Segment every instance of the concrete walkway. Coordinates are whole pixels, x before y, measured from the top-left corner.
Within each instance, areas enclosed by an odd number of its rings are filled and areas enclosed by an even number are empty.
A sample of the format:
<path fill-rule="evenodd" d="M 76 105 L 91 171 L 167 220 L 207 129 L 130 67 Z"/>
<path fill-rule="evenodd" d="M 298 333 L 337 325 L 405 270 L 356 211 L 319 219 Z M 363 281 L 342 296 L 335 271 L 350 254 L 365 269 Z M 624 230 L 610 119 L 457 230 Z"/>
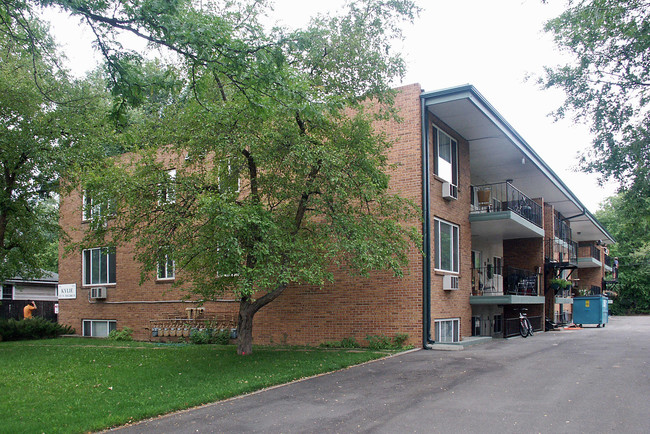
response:
<path fill-rule="evenodd" d="M 485 344 L 468 347 L 461 351 L 417 351 L 246 396 L 159 418 L 121 429 L 119 433 L 178 433 L 237 432 L 292 433 L 315 432 L 375 432 L 386 433 L 405 432 L 506 433 L 609 432 L 646 433 L 650 424 L 650 365 L 650 317 L 612 317 L 607 327 L 540 333 L 526 339 L 493 340 Z"/>

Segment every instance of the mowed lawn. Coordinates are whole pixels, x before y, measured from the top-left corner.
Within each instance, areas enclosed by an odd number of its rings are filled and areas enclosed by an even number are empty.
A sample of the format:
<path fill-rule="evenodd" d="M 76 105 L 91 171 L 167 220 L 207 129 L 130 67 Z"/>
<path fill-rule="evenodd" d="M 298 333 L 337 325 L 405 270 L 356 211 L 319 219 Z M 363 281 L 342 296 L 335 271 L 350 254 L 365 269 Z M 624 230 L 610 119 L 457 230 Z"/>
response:
<path fill-rule="evenodd" d="M 76 338 L 63 338 L 50 340 L 11 342 L 0 342 L 0 432 L 80 432 L 98 430 L 238 395 L 312 375 L 335 370 L 385 356 L 386 352 L 364 350 L 292 349 L 256 347 L 252 356 L 238 357 L 233 346 L 140 343 Z"/>

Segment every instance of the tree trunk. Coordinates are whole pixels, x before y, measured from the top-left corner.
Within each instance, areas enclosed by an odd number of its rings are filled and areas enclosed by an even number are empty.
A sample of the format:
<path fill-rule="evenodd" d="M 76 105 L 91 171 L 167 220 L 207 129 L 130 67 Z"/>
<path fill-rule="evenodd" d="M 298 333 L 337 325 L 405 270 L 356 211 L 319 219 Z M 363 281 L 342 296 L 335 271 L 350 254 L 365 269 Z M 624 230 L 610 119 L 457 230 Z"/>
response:
<path fill-rule="evenodd" d="M 238 319 L 237 334 L 237 355 L 248 355 L 252 354 L 253 330 L 253 318 L 256 311 L 253 307 L 250 302 L 242 300 L 240 303 L 240 307 Z"/>
<path fill-rule="evenodd" d="M 246 297 L 241 297 L 237 330 L 237 353 L 240 355 L 248 355 L 252 354 L 253 335 L 253 319 L 256 312 L 263 307 L 277 298 L 284 290 L 288 284 L 280 284 L 272 291 L 266 294 L 262 297 L 252 302 L 250 298 Z"/>

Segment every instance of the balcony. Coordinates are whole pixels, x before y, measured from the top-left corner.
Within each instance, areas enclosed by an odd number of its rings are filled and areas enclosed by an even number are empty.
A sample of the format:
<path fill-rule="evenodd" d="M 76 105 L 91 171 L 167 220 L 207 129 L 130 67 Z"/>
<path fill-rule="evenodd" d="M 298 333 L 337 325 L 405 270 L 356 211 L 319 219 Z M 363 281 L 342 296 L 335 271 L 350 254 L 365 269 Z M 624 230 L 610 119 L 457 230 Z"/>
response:
<path fill-rule="evenodd" d="M 544 297 L 539 295 L 538 279 L 536 274 L 530 271 L 510 267 L 496 268 L 488 266 L 472 270 L 472 296 L 469 303 L 474 305 L 533 304 L 539 304 L 544 303 Z"/>
<path fill-rule="evenodd" d="M 497 237 L 501 239 L 507 239 L 543 237 L 544 233 L 542 226 L 542 207 L 508 182 L 501 183 L 472 186 L 472 206 L 470 214 L 470 221 L 472 225 L 472 234 L 482 236 Z"/>
<path fill-rule="evenodd" d="M 546 239 L 545 244 L 545 262 L 555 268 L 564 269 L 568 269 L 577 268 L 578 264 L 577 251 L 578 253 L 578 244 L 568 239 L 561 239 L 557 238 Z"/>
<path fill-rule="evenodd" d="M 610 256 L 606 254 L 604 256 L 604 267 L 606 272 L 612 272 L 613 268 L 613 262 Z"/>
<path fill-rule="evenodd" d="M 602 266 L 601 257 L 600 259 L 601 252 L 594 243 L 579 243 L 578 268 L 599 268 Z"/>

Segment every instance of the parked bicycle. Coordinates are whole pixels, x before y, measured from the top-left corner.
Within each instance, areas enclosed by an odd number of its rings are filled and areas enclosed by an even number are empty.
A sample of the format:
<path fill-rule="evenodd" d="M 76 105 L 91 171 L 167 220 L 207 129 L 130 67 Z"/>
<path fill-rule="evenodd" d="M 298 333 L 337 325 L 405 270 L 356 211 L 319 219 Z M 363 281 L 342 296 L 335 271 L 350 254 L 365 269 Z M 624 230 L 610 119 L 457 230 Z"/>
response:
<path fill-rule="evenodd" d="M 531 323 L 525 312 L 528 309 L 523 308 L 519 310 L 520 331 L 521 337 L 525 338 L 534 334 L 534 331 Z"/>

